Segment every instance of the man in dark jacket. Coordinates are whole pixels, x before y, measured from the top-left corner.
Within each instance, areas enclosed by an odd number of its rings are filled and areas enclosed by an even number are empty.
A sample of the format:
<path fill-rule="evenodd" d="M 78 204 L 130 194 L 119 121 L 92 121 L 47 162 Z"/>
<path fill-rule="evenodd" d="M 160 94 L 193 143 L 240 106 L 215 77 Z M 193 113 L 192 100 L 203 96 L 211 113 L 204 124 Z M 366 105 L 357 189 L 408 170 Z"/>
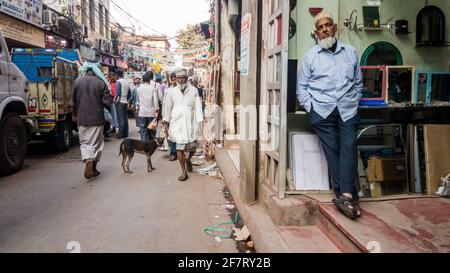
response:
<path fill-rule="evenodd" d="M 80 77 L 75 81 L 74 90 L 72 97 L 73 109 L 73 115 L 74 119 L 78 124 L 80 147 L 83 161 L 86 165 L 84 175 L 87 180 L 100 174 L 97 169 L 97 164 L 100 160 L 104 144 L 104 138 L 103 134 L 104 126 L 104 107 L 108 107 L 112 99 L 105 82 L 96 76 L 92 70 L 88 70 L 84 76 Z"/>

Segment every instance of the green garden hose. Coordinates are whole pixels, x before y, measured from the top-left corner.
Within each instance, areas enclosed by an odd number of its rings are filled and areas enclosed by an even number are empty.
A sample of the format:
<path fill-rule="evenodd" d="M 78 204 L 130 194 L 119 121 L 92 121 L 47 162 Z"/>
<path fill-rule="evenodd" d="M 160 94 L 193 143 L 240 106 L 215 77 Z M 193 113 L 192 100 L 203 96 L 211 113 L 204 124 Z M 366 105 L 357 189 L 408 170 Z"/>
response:
<path fill-rule="evenodd" d="M 229 221 L 222 223 L 217 224 L 212 226 L 209 226 L 203 229 L 204 230 L 202 231 L 211 236 L 222 238 L 230 238 L 232 234 L 232 231 L 228 229 L 220 227 L 220 226 L 232 224 L 236 224 L 238 220 L 238 212 L 236 211 L 234 220 L 233 221 Z"/>

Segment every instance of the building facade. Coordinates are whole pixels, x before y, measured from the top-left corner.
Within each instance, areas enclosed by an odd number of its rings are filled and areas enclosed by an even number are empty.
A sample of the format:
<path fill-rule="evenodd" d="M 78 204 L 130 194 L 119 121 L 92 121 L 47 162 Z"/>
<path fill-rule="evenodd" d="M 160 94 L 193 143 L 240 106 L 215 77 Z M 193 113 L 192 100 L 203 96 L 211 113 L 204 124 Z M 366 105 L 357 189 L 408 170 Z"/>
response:
<path fill-rule="evenodd" d="M 402 0 L 382 1 L 351 0 L 347 1 L 290 1 L 284 0 L 242 1 L 238 6 L 230 0 L 215 3 L 218 8 L 216 30 L 219 36 L 216 40 L 217 56 L 221 57 L 220 97 L 216 103 L 222 107 L 222 117 L 215 122 L 224 124 L 225 145 L 233 133 L 239 144 L 238 148 L 225 146 L 240 172 L 240 197 L 249 204 L 257 202 L 264 204 L 277 223 L 294 224 L 301 222 L 300 218 L 277 218 L 282 209 L 273 205 L 278 201 L 309 193 L 299 182 L 299 168 L 305 170 L 305 158 L 299 159 L 304 153 L 295 152 L 293 136 L 300 134 L 314 134 L 304 109 L 298 105 L 296 95 L 296 77 L 302 56 L 317 43 L 314 37 L 314 16 L 323 9 L 333 13 L 338 29 L 337 39 L 356 47 L 364 74 L 364 92 L 376 89 L 385 95 L 382 108 L 359 107 L 366 127 L 361 127 L 359 181 L 361 196 L 367 198 L 400 194 L 432 194 L 436 192 L 439 179 L 431 177 L 436 167 L 431 163 L 425 168 L 424 162 L 427 151 L 414 149 L 414 130 L 423 130 L 415 127 L 417 123 L 437 123 L 445 126 L 449 124 L 448 113 L 450 100 L 449 89 L 450 54 L 449 41 L 450 23 L 448 19 L 450 2 L 441 0 L 419 1 Z M 402 171 L 402 183 L 398 182 L 397 189 L 380 188 L 380 182 L 370 180 L 371 168 L 367 165 L 368 149 L 374 145 L 379 148 L 387 146 L 393 151 L 390 156 L 398 156 Z M 388 94 L 398 83 L 399 74 L 409 75 L 407 100 L 396 102 L 388 99 Z M 416 108 L 424 105 L 413 97 L 420 97 L 421 87 L 427 85 L 427 74 L 429 79 L 427 95 L 433 97 L 429 91 L 443 95 L 423 108 Z M 394 119 L 401 104 L 403 110 L 418 118 L 412 120 L 407 117 Z M 381 69 L 384 78 L 374 79 L 368 71 L 374 67 Z M 242 18 L 235 30 L 232 18 L 235 12 Z M 236 104 L 246 111 L 233 110 L 239 116 L 235 116 L 225 108 L 235 109 Z M 248 137 L 255 133 L 248 130 L 252 124 L 256 124 L 256 138 Z M 312 191 L 325 193 L 332 191 L 309 186 Z M 449 172 L 441 168 L 438 175 L 444 176 Z M 250 110 L 253 106 L 256 110 L 253 117 Z M 309 176 L 310 182 L 320 176 Z M 236 85 L 235 71 L 240 77 Z M 397 122 L 399 127 L 388 127 Z M 425 109 L 417 114 L 416 109 Z"/>
<path fill-rule="evenodd" d="M 44 0 L 47 11 L 44 11 L 44 25 L 50 32 L 45 41 L 51 46 L 56 47 L 61 39 L 59 35 L 69 38 L 70 44 L 67 43 L 69 47 L 78 49 L 83 60 L 99 61 L 107 72 L 116 66 L 115 56 L 112 54 L 113 50 L 111 39 L 111 32 L 110 5 L 109 0 L 61 0 L 55 1 L 49 0 Z"/>
<path fill-rule="evenodd" d="M 9 48 L 14 47 L 30 47 L 45 48 L 45 31 L 42 25 L 42 16 L 43 6 L 42 1 L 22 1 L 15 0 L 11 1 L 1 1 L 0 6 L 0 26 L 4 35 Z"/>

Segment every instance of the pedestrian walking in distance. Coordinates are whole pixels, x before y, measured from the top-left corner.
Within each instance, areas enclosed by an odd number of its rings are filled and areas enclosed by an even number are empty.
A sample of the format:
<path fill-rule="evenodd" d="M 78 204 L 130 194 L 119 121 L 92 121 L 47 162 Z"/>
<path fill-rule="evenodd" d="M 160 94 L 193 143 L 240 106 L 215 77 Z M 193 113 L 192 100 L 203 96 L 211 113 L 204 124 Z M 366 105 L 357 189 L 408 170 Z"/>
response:
<path fill-rule="evenodd" d="M 97 169 L 97 165 L 100 160 L 104 146 L 104 137 L 103 133 L 104 127 L 104 107 L 108 108 L 112 100 L 109 90 L 105 82 L 98 77 L 90 67 L 85 74 L 77 79 L 74 84 L 74 91 L 72 96 L 73 112 L 73 119 L 78 123 L 79 138 L 82 160 L 86 164 L 84 174 L 86 180 L 101 174 Z"/>
<path fill-rule="evenodd" d="M 188 180 L 188 173 L 193 171 L 191 160 L 196 151 L 198 142 L 201 138 L 201 124 L 203 120 L 202 104 L 197 90 L 194 86 L 187 84 L 188 76 L 186 69 L 182 69 L 176 73 L 177 86 L 169 90 L 166 96 L 163 117 L 163 122 L 168 128 L 169 140 L 176 143 L 177 154 L 181 167 L 182 173 L 178 180 L 183 181 Z M 189 153 L 187 160 L 185 152 Z"/>
<path fill-rule="evenodd" d="M 298 79 L 297 94 L 299 102 L 307 112 L 312 125 L 321 141 L 328 164 L 336 197 L 333 201 L 337 208 L 349 218 L 354 219 L 360 216 L 360 212 L 358 204 L 358 192 L 356 187 L 357 175 L 357 136 L 359 121 L 358 108 L 360 99 L 362 95 L 363 80 L 357 52 L 355 48 L 336 39 L 337 26 L 334 22 L 332 15 L 325 11 L 318 14 L 315 18 L 315 33 L 318 43 L 315 47 L 308 51 L 302 59 Z"/>
<path fill-rule="evenodd" d="M 141 140 L 147 141 L 155 139 L 156 131 L 148 128 L 151 122 L 158 116 L 159 104 L 159 91 L 160 87 L 159 84 L 152 80 L 154 75 L 150 70 L 144 74 L 143 79 L 143 84 L 137 88 L 136 97 L 136 109 L 139 114 L 139 117 L 141 121 L 141 129 L 140 127 Z"/>
<path fill-rule="evenodd" d="M 119 125 L 117 115 L 116 107 L 115 103 L 111 103 L 110 107 L 110 111 L 112 118 L 112 128 L 110 132 L 115 134 L 117 131 L 119 127 Z M 116 74 L 111 72 L 109 75 L 109 79 L 110 81 L 109 83 L 111 92 L 111 96 L 113 101 L 115 100 L 116 92 Z"/>
<path fill-rule="evenodd" d="M 123 78 L 124 72 L 120 70 L 117 73 L 118 80 L 116 82 L 116 95 L 115 99 L 117 115 L 119 126 L 119 130 L 115 138 L 127 138 L 129 133 L 129 126 L 127 113 L 128 107 L 128 102 L 131 96 L 131 89 L 130 82 Z"/>

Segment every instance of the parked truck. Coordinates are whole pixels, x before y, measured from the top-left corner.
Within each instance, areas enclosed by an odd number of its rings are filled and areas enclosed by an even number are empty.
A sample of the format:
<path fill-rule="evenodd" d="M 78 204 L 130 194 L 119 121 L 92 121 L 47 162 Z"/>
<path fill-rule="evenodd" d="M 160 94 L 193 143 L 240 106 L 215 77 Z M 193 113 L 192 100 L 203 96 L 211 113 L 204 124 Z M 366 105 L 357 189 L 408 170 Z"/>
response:
<path fill-rule="evenodd" d="M 27 145 L 32 129 L 33 125 L 31 121 L 28 117 L 27 105 L 28 105 L 27 81 L 25 76 L 11 60 L 7 45 L 0 29 L 0 175 L 9 175 L 14 173 L 21 169 L 27 153 Z"/>
<path fill-rule="evenodd" d="M 25 75 L 28 81 L 29 96 L 28 97 L 28 116 L 33 122 L 32 139 L 37 138 L 43 139 L 59 152 L 64 152 L 69 149 L 72 141 L 74 125 L 72 121 L 72 114 L 71 99 L 74 82 L 78 75 L 78 70 L 75 62 L 80 60 L 77 52 L 73 50 L 63 49 L 46 49 L 12 48 L 12 61 Z"/>

